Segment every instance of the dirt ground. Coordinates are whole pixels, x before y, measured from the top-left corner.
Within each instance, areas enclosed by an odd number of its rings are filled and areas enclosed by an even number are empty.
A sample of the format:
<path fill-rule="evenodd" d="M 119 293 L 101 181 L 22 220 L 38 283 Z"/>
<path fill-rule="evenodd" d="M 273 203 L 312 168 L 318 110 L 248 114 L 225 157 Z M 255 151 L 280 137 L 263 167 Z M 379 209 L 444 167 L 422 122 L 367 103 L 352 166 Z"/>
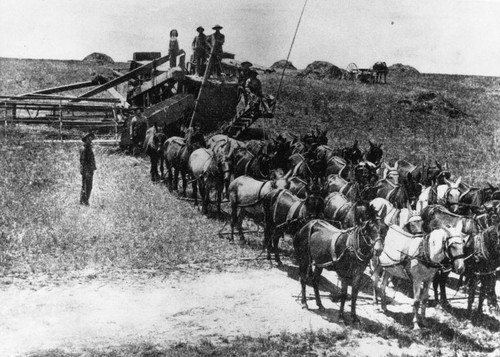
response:
<path fill-rule="evenodd" d="M 86 348 L 106 349 L 125 344 L 147 342 L 164 346 L 177 342 L 195 342 L 202 339 L 208 339 L 214 343 L 225 343 L 233 337 L 244 335 L 256 337 L 261 336 L 277 335 L 284 331 L 292 332 L 316 331 L 320 329 L 335 332 L 342 332 L 347 326 L 338 323 L 338 302 L 331 301 L 326 290 L 339 291 L 335 273 L 326 272 L 322 284 L 323 302 L 327 311 L 320 313 L 311 299 L 309 303 L 310 311 L 302 309 L 298 299 L 300 288 L 295 267 L 287 263 L 284 268 L 256 269 L 241 269 L 229 272 L 161 277 L 157 276 L 150 277 L 127 275 L 117 279 L 100 279 L 90 270 L 64 284 L 49 283 L 42 278 L 23 284 L 3 282 L 0 292 L 0 356 L 24 355 L 34 351 L 43 351 L 57 348 L 64 351 L 76 353 Z M 405 348 L 399 348 L 397 341 L 383 339 L 373 335 L 368 338 L 360 337 L 355 345 L 345 346 L 345 353 L 352 356 L 425 355 L 427 347 L 415 344 Z M 362 320 L 384 324 L 395 323 L 392 319 L 381 313 L 371 304 L 368 279 L 358 302 L 358 313 Z M 388 296 L 396 300 L 389 306 L 391 312 L 411 313 L 411 300 L 401 293 L 388 289 Z M 429 307 L 428 316 L 438 316 L 446 313 Z M 312 295 L 312 288 L 308 287 L 308 295 Z"/>

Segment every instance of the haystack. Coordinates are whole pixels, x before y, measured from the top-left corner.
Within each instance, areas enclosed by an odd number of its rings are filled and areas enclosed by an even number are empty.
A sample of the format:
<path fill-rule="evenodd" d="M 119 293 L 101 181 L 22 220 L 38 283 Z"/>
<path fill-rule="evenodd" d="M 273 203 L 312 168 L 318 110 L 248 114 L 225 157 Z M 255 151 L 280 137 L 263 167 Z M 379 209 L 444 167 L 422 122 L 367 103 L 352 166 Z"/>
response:
<path fill-rule="evenodd" d="M 297 70 L 297 69 L 292 63 L 292 62 L 284 60 L 282 60 L 275 62 L 271 67 L 272 69 L 277 70 L 282 70 L 286 67 L 287 70 Z"/>
<path fill-rule="evenodd" d="M 408 75 L 420 75 L 420 72 L 416 69 L 415 68 L 408 65 L 404 65 L 400 63 L 396 64 L 394 64 L 389 67 L 389 73 L 398 73 Z"/>
<path fill-rule="evenodd" d="M 315 79 L 342 79 L 342 70 L 336 66 L 329 62 L 323 61 L 315 61 L 309 65 L 299 74 L 302 76 Z"/>
<path fill-rule="evenodd" d="M 114 60 L 109 56 L 105 54 L 101 53 L 94 52 L 83 59 L 83 61 L 92 62 L 100 64 L 110 64 L 114 63 Z"/>

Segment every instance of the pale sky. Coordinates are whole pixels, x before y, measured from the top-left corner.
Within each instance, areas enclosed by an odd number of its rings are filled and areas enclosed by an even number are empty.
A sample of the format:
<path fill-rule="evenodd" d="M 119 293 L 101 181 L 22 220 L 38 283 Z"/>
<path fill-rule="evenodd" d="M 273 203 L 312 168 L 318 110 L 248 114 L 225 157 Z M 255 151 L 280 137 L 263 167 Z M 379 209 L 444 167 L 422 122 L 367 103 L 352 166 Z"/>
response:
<path fill-rule="evenodd" d="M 191 42 L 200 24 L 208 35 L 215 24 L 221 24 L 226 38 L 225 51 L 236 54 L 236 58 L 267 66 L 287 56 L 304 1 L 305 0 L 37 0 L 0 0 L 0 57 L 62 59 L 81 59 L 93 52 L 103 52 L 117 61 L 130 61 L 133 52 L 152 51 L 167 53 L 170 29 L 178 29 L 180 47 L 191 55 Z M 500 0 L 309 0 L 307 4 L 290 59 L 296 67 L 303 68 L 315 60 L 328 61 L 342 68 L 353 62 L 360 67 L 368 67 L 377 61 L 384 61 L 388 64 L 401 63 L 413 66 L 422 72 L 500 76 Z"/>

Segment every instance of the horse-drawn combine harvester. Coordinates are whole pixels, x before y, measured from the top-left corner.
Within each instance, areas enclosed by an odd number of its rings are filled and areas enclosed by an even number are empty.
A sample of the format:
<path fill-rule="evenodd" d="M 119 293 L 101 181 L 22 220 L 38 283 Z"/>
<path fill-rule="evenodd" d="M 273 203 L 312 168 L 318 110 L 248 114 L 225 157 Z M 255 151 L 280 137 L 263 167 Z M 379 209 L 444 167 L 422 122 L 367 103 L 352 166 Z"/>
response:
<path fill-rule="evenodd" d="M 120 135 L 120 146 L 124 148 L 130 145 L 129 124 L 133 111 L 139 108 L 143 109 L 143 124 L 148 127 L 157 126 L 168 132 L 177 132 L 181 126 L 188 126 L 195 122 L 204 133 L 218 131 L 236 138 L 262 116 L 239 105 L 238 72 L 241 66 L 231 53 L 224 53 L 221 65 L 224 75 L 217 78 L 211 78 L 207 70 L 203 78 L 194 73 L 194 64 L 185 60 L 186 54 L 182 49 L 176 59 L 177 66 L 171 68 L 169 55 L 162 57 L 160 52 L 134 52 L 128 72 L 122 73 L 112 70 L 116 78 L 110 80 L 98 75 L 88 81 L 63 85 L 14 96 L 0 96 L 1 106 L 4 111 L 3 117 L 5 126 L 10 123 L 43 124 L 58 126 L 62 137 L 62 128 L 75 127 L 91 130 L 114 129 L 116 140 Z M 84 88 L 91 88 L 85 92 L 78 95 L 60 95 L 64 92 L 80 90 Z M 268 71 L 265 67 L 253 66 L 255 70 Z M 211 64 L 208 58 L 207 67 Z"/>

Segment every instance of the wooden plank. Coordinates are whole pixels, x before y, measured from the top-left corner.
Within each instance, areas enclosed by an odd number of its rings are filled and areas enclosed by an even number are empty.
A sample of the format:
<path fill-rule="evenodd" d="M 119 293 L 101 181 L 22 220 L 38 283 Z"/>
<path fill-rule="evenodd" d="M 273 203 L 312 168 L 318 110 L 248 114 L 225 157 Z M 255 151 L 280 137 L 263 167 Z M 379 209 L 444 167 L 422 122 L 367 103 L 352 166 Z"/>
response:
<path fill-rule="evenodd" d="M 46 94 L 28 94 L 30 95 L 18 96 L 14 96 L 0 95 L 0 99 L 6 99 L 22 101 L 33 100 L 38 100 L 42 101 L 47 100 L 56 100 L 71 101 L 80 98 L 72 96 L 62 96 Z M 83 98 L 79 101 L 95 102 L 100 103 L 119 103 L 119 99 L 113 98 Z"/>
<path fill-rule="evenodd" d="M 95 88 L 83 94 L 73 101 L 83 100 L 94 95 L 102 92 L 108 89 L 116 86 L 130 79 L 137 77 L 137 76 L 147 72 L 156 67 L 168 61 L 170 56 L 168 55 L 155 60 L 154 60 L 149 63 L 135 69 L 117 78 Z"/>
<path fill-rule="evenodd" d="M 84 82 L 80 82 L 69 84 L 59 86 L 40 90 L 35 91 L 28 93 L 22 94 L 19 96 L 25 96 L 35 94 L 51 94 L 66 91 L 84 88 L 94 86 L 95 84 L 94 82 L 90 81 L 86 81 Z"/>

